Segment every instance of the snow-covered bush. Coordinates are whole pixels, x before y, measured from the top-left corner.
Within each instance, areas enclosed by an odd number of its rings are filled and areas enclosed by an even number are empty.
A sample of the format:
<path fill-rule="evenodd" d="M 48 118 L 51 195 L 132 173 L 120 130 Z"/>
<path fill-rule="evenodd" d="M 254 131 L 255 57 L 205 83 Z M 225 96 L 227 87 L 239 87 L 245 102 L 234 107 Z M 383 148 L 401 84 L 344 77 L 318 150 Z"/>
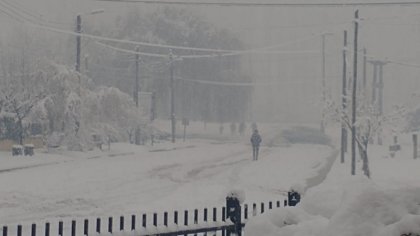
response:
<path fill-rule="evenodd" d="M 71 150 L 87 150 L 93 145 L 92 134 L 108 137 L 114 141 L 123 141 L 128 139 L 127 131 L 140 126 L 146 127 L 146 121 L 145 117 L 135 105 L 131 97 L 117 89 L 102 87 L 95 89 L 90 79 L 64 66 L 50 63 L 39 68 L 39 71 L 27 80 L 25 86 L 12 81 L 0 81 L 8 86 L 1 86 L 0 97 L 2 114 L 7 113 L 14 123 L 13 127 L 17 127 L 10 131 L 16 132 L 22 141 L 24 133 L 24 126 L 33 123 L 42 124 L 46 129 L 43 133 L 46 140 L 51 133 L 60 133 L 63 138 L 60 142 L 65 145 Z"/>

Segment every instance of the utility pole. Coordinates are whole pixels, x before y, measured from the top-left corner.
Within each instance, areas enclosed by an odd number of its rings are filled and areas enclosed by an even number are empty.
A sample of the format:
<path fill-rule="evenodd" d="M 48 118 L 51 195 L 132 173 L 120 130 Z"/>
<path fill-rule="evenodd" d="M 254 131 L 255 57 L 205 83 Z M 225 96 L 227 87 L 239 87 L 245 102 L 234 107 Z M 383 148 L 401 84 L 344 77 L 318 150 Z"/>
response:
<path fill-rule="evenodd" d="M 347 97 L 346 99 L 347 93 L 347 89 L 346 85 L 347 81 L 346 82 L 347 70 L 347 59 L 346 55 L 347 49 L 347 31 L 344 31 L 344 38 L 343 59 L 343 68 L 342 89 L 342 113 L 345 113 L 347 108 Z M 346 125 L 343 120 L 342 122 L 341 139 L 341 163 L 344 163 L 345 152 L 347 152 L 347 129 Z"/>
<path fill-rule="evenodd" d="M 376 61 L 369 61 L 373 66 L 373 72 L 372 89 L 372 105 L 375 105 L 377 100 L 376 93 L 377 87 L 377 83 L 378 69 Z"/>
<path fill-rule="evenodd" d="M 383 115 L 383 91 L 384 87 L 383 76 L 383 68 L 387 63 L 386 61 L 376 60 L 371 60 L 373 61 L 368 61 L 372 64 L 374 68 L 374 75 L 372 87 L 372 105 L 375 106 L 379 115 Z M 382 140 L 381 133 L 378 133 L 378 144 L 382 146 Z"/>
<path fill-rule="evenodd" d="M 384 87 L 383 76 L 383 68 L 387 63 L 386 61 L 376 60 L 372 60 L 368 62 L 374 66 L 374 75 L 372 87 L 372 104 L 375 105 L 377 101 L 378 102 L 377 107 L 379 114 L 383 115 L 383 91 Z"/>
<path fill-rule="evenodd" d="M 326 94 L 326 90 L 325 71 L 325 34 L 323 34 L 322 37 L 322 114 L 321 125 L 320 129 L 322 133 L 325 133 L 325 111 L 324 105 L 325 107 Z"/>
<path fill-rule="evenodd" d="M 380 115 L 383 115 L 383 91 L 384 87 L 383 76 L 383 66 L 387 63 L 382 61 L 379 64 L 379 76 L 378 91 L 379 95 L 378 93 L 379 98 L 378 102 L 379 110 Z"/>
<path fill-rule="evenodd" d="M 388 62 L 381 61 L 379 64 L 379 82 L 378 86 L 379 98 L 378 102 L 379 108 L 379 113 L 382 117 L 383 113 L 383 91 L 384 87 L 383 76 L 383 68 L 387 63 Z M 378 145 L 382 145 L 383 141 L 382 140 L 382 132 L 379 132 L 378 135 Z"/>
<path fill-rule="evenodd" d="M 76 39 L 76 63 L 75 68 L 77 72 L 80 72 L 80 66 L 81 48 L 81 36 L 80 34 L 82 33 L 81 26 L 82 22 L 81 21 L 81 16 L 79 13 L 76 18 L 76 34 L 77 32 Z"/>
<path fill-rule="evenodd" d="M 322 39 L 322 51 L 321 49 L 322 57 L 322 71 L 321 69 L 322 77 L 322 115 L 320 129 L 322 133 L 325 133 L 325 110 L 326 94 L 326 86 L 325 60 L 326 62 L 325 55 L 325 39 L 326 35 L 325 33 L 321 35 Z"/>
<path fill-rule="evenodd" d="M 137 112 L 139 108 L 139 63 L 140 59 L 139 54 L 139 47 L 137 46 L 135 50 L 136 50 L 135 61 L 136 65 L 135 70 L 135 84 L 134 93 L 133 95 L 136 106 Z M 141 143 L 141 130 L 139 126 L 137 126 L 135 130 L 135 143 L 136 145 L 140 145 Z"/>
<path fill-rule="evenodd" d="M 140 59 L 139 54 L 139 47 L 137 46 L 135 50 L 136 50 L 135 61 L 136 61 L 135 74 L 135 80 L 134 97 L 135 102 L 137 109 L 139 106 L 139 94 L 138 96 L 139 90 L 139 63 Z"/>
<path fill-rule="evenodd" d="M 175 143 L 175 135 L 176 129 L 175 124 L 176 126 L 175 113 L 175 103 L 174 84 L 174 56 L 171 49 L 169 56 L 170 60 L 170 81 L 171 99 L 171 119 L 172 137 L 172 143 Z"/>
<path fill-rule="evenodd" d="M 362 90 L 364 95 L 366 95 L 367 78 L 366 75 L 367 77 L 367 51 L 365 47 L 363 50 L 363 85 Z"/>
<path fill-rule="evenodd" d="M 354 40 L 354 45 L 353 76 L 353 81 L 352 102 L 352 139 L 351 146 L 352 150 L 351 154 L 352 154 L 351 170 L 351 174 L 355 176 L 356 162 L 356 112 L 357 106 L 356 106 L 357 84 L 357 68 L 358 46 L 358 30 L 359 22 L 358 24 L 359 16 L 359 12 L 357 9 L 355 12 L 355 19 Z"/>
<path fill-rule="evenodd" d="M 89 70 L 88 61 L 89 57 L 88 54 L 85 54 L 84 57 L 85 70 L 85 74 L 89 76 Z"/>

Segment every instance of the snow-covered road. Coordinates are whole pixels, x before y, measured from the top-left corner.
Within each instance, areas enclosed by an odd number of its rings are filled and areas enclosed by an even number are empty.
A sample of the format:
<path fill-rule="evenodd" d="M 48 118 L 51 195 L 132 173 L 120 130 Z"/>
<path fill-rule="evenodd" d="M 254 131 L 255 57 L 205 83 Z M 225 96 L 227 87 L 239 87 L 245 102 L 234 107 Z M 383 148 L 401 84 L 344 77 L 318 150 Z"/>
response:
<path fill-rule="evenodd" d="M 300 145 L 277 147 L 262 147 L 260 160 L 256 162 L 251 161 L 251 147 L 243 140 L 226 143 L 218 143 L 196 140 L 184 144 L 180 143 L 173 146 L 166 144 L 159 144 L 155 147 L 124 144 L 114 144 L 112 150 L 102 152 L 96 151 L 78 154 L 65 152 L 60 154 L 37 153 L 35 157 L 13 157 L 8 153 L 0 153 L 0 221 L 3 225 L 24 224 L 35 222 L 43 223 L 48 220 L 67 219 L 90 217 L 100 217 L 157 212 L 176 209 L 188 209 L 219 206 L 223 205 L 227 193 L 233 189 L 245 190 L 246 202 L 258 202 L 272 200 L 280 200 L 286 191 L 294 184 L 301 183 L 317 174 L 318 169 L 324 164 L 331 151 L 330 147 L 315 145 Z"/>

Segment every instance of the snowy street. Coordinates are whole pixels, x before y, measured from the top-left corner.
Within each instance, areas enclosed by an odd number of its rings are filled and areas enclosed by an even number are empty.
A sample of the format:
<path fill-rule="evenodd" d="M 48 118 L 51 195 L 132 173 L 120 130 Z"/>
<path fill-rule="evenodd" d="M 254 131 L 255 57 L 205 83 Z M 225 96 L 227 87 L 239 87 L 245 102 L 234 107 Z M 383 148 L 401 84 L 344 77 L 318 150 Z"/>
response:
<path fill-rule="evenodd" d="M 165 235 L 312 236 L 420 236 L 420 50 L 420 0 L 92 0 L 0 0 L 0 236 L 138 236 Z"/>
<path fill-rule="evenodd" d="M 300 145 L 272 147 L 262 146 L 259 161 L 255 162 L 251 160 L 251 148 L 247 143 L 248 137 L 227 143 L 222 143 L 209 140 L 196 140 L 185 143 L 181 142 L 174 144 L 164 143 L 153 146 L 136 146 L 128 144 L 113 144 L 110 151 L 93 151 L 84 153 L 66 152 L 62 154 L 38 153 L 33 157 L 13 157 L 8 153 L 0 153 L 0 193 L 2 197 L 0 201 L 0 221 L 5 224 L 41 222 L 62 218 L 104 217 L 123 214 L 158 212 L 175 209 L 188 209 L 219 206 L 224 205 L 227 193 L 234 189 L 244 190 L 246 194 L 246 202 L 256 202 L 274 200 L 283 200 L 282 196 L 295 184 L 306 184 L 306 180 L 316 175 L 332 151 L 330 147 L 318 145 Z"/>

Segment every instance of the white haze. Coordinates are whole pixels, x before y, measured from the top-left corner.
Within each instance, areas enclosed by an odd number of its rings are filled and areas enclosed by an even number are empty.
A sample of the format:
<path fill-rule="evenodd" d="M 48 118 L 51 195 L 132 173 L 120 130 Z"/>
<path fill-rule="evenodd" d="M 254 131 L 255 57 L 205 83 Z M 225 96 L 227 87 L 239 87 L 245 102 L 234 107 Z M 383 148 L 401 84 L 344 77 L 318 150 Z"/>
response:
<path fill-rule="evenodd" d="M 226 27 L 236 33 L 251 48 L 263 47 L 314 36 L 308 41 L 290 45 L 278 49 L 287 51 L 298 50 L 321 50 L 321 32 L 334 33 L 326 37 L 326 78 L 328 93 L 337 99 L 341 91 L 342 53 L 343 30 L 349 30 L 349 45 L 353 42 L 353 26 L 352 22 L 355 8 L 350 7 L 310 8 L 285 8 L 275 7 L 267 8 L 229 7 L 190 7 L 191 11 L 204 16 L 210 21 L 222 27 Z M 251 75 L 256 83 L 277 83 L 273 86 L 258 86 L 254 94 L 252 119 L 259 120 L 291 122 L 306 122 L 317 123 L 321 115 L 321 53 L 304 55 L 255 55 L 243 57 L 242 67 L 244 72 Z M 395 6 L 393 7 L 360 7 L 360 17 L 366 19 L 361 22 L 359 48 L 367 47 L 369 55 L 375 55 L 379 59 L 387 59 L 420 65 L 420 21 L 419 6 L 403 7 Z M 114 21 L 116 16 L 125 14 L 135 6 L 143 11 L 154 10 L 155 6 L 130 3 L 113 3 L 88 0 L 13 0 L 36 14 L 42 15 L 43 19 L 58 22 L 60 28 L 74 29 L 74 19 L 76 15 L 100 8 L 105 9 L 104 13 L 86 18 L 89 23 L 99 27 L 106 27 Z M 419 90 L 420 84 L 418 76 L 419 68 L 388 64 L 384 70 L 384 100 L 385 112 L 390 111 L 394 105 L 407 102 L 413 93 Z M 2 45 L 8 45 L 6 34 L 18 24 L 0 12 L 0 25 L 2 29 Z M 372 76 L 372 67 L 368 65 L 367 74 L 369 87 Z M 362 63 L 360 57 L 359 72 L 359 82 L 361 82 Z M 352 66 L 351 62 L 348 70 L 351 77 Z M 344 2 L 339 0 L 334 2 Z"/>

